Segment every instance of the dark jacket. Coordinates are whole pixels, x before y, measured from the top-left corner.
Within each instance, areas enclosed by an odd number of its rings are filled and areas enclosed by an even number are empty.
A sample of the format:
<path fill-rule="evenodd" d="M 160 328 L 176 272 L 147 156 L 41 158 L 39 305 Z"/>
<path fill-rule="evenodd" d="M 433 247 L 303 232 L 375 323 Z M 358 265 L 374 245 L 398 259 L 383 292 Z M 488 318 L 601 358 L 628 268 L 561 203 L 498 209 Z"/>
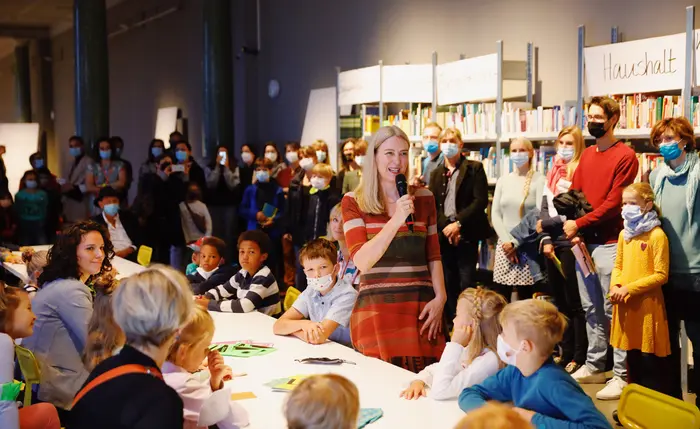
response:
<path fill-rule="evenodd" d="M 152 247 L 156 245 L 162 246 L 173 245 L 178 246 L 186 244 L 182 228 L 179 205 L 184 199 L 186 186 L 181 179 L 172 174 L 167 180 L 163 180 L 157 173 L 144 176 L 143 194 L 138 197 L 138 214 L 144 221 L 144 227 L 145 235 L 150 242 L 143 241 Z"/>
<path fill-rule="evenodd" d="M 312 187 L 303 185 L 305 170 L 300 168 L 293 178 L 289 187 L 285 222 L 286 226 L 286 232 L 291 234 L 294 245 L 301 246 L 306 243 L 305 239 L 306 223 L 314 220 L 307 217 L 309 210 L 310 200 L 310 196 L 309 192 Z M 329 189 L 337 190 L 336 176 L 332 176 Z"/>
<path fill-rule="evenodd" d="M 340 202 L 340 194 L 337 187 L 330 186 L 326 189 L 313 193 L 309 192 L 309 202 L 305 218 L 307 223 L 304 227 L 304 242 L 308 242 L 328 234 L 328 225 L 330 217 L 330 209 Z"/>
<path fill-rule="evenodd" d="M 202 295 L 211 289 L 228 282 L 241 268 L 237 265 L 222 265 L 206 280 L 197 272 L 187 276 L 187 277 L 190 282 L 192 290 L 195 295 Z"/>
<path fill-rule="evenodd" d="M 179 395 L 162 380 L 152 375 L 144 374 L 126 374 L 105 382 L 91 390 L 75 405 L 70 414 L 70 424 L 66 425 L 68 429 L 93 429 L 97 427 L 101 429 L 181 429 L 183 425 L 183 403 Z M 149 357 L 127 345 L 118 355 L 109 358 L 100 364 L 92 371 L 85 384 L 89 383 L 98 376 L 114 368 L 129 364 L 138 364 L 148 367 L 157 367 L 156 363 Z"/>
<path fill-rule="evenodd" d="M 464 241 L 476 241 L 487 238 L 492 235 L 493 231 L 488 221 L 486 210 L 488 203 L 488 182 L 482 163 L 468 160 L 462 157 L 457 169 L 459 173 L 456 185 L 456 218 L 461 224 L 461 236 Z M 435 168 L 431 175 L 429 188 L 435 198 L 437 209 L 437 228 L 441 235 L 444 228 L 453 221 L 444 216 L 445 199 L 447 194 L 448 176 L 448 170 L 444 163 Z"/>
<path fill-rule="evenodd" d="M 143 244 L 142 239 L 143 234 L 136 215 L 126 210 L 120 210 L 118 216 L 129 238 L 137 249 Z M 106 227 L 108 226 L 102 213 L 93 217 L 92 220 Z"/>
<path fill-rule="evenodd" d="M 536 233 L 536 226 L 539 219 L 539 213 L 537 209 L 533 209 L 526 213 L 519 224 L 511 230 L 511 234 L 515 240 L 517 240 L 520 245 L 517 250 L 520 255 L 525 254 L 528 260 L 528 268 L 535 282 L 538 282 L 544 279 L 543 261 L 540 255 L 540 244 L 541 234 Z"/>
<path fill-rule="evenodd" d="M 283 189 L 272 178 L 269 183 L 256 183 L 248 186 L 245 191 L 239 210 L 240 215 L 246 222 L 247 230 L 251 230 L 260 229 L 267 233 L 272 239 L 277 239 L 281 237 L 283 232 L 283 221 L 285 213 L 285 199 Z M 256 216 L 259 211 L 262 211 L 265 203 L 266 203 L 278 209 L 273 218 L 273 223 L 264 229 L 257 221 Z"/>
<path fill-rule="evenodd" d="M 191 163 L 190 166 L 189 175 L 186 176 L 184 173 L 178 172 L 171 174 L 186 184 L 193 182 L 197 184 L 203 193 L 207 189 L 206 178 L 205 172 L 201 166 L 197 162 L 193 157 L 190 157 L 189 162 Z"/>
<path fill-rule="evenodd" d="M 543 235 L 542 244 L 552 244 L 552 241 L 558 248 L 571 247 L 570 240 L 567 239 L 563 229 L 564 219 L 569 220 L 575 220 L 592 211 L 592 207 L 581 191 L 571 190 L 567 192 L 560 194 L 553 198 L 553 203 L 558 215 L 557 217 L 551 217 L 549 213 L 549 203 L 544 195 L 540 212 L 540 218 L 542 222 Z"/>

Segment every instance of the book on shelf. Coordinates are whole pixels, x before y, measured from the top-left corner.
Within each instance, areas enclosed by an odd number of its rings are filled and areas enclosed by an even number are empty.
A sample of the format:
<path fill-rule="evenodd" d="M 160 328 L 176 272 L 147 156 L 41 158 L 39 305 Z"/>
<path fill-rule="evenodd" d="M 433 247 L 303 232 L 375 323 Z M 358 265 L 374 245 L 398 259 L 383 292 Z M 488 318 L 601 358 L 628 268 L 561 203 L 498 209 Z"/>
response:
<path fill-rule="evenodd" d="M 655 123 L 663 119 L 667 118 L 683 116 L 683 103 L 680 96 L 672 95 L 638 94 L 628 95 L 616 95 L 612 97 L 620 104 L 620 120 L 618 124 L 618 129 L 648 129 L 653 127 Z"/>
<path fill-rule="evenodd" d="M 350 138 L 357 138 L 362 137 L 363 133 L 362 124 L 362 117 L 359 115 L 352 115 L 348 116 L 340 116 L 340 140 L 344 140 Z"/>

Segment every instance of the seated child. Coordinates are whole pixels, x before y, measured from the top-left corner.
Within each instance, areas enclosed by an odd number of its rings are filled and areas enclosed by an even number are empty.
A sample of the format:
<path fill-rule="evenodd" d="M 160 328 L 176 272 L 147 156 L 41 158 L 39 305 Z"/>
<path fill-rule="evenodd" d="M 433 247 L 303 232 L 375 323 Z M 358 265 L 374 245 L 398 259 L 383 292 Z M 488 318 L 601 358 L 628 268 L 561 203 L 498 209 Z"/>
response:
<path fill-rule="evenodd" d="M 59 429 L 61 426 L 56 408 L 51 403 L 40 403 L 18 409 L 17 401 L 20 390 L 19 384 L 13 384 L 14 377 L 15 345 L 14 340 L 31 336 L 33 332 L 33 325 L 36 317 L 32 311 L 28 294 L 20 289 L 14 288 L 6 288 L 0 281 L 0 390 L 3 394 L 0 398 L 0 428 L 15 429 Z"/>
<path fill-rule="evenodd" d="M 359 394 L 357 388 L 351 381 L 340 375 L 335 374 L 313 375 L 302 381 L 289 395 L 284 410 L 286 421 L 289 429 L 314 429 L 318 428 L 351 429 L 357 428 L 360 407 L 359 400 Z"/>
<path fill-rule="evenodd" d="M 563 428 L 573 427 L 590 429 L 597 428 L 610 429 L 610 425 L 576 381 L 558 365 L 554 363 L 551 355 L 554 347 L 561 339 L 566 326 L 566 320 L 553 304 L 542 300 L 529 299 L 509 304 L 505 307 L 500 316 L 503 332 L 498 338 L 498 355 L 508 366 L 495 375 L 488 378 L 482 383 L 466 389 L 459 396 L 459 406 L 465 413 L 483 406 L 489 400 L 513 403 L 517 412 L 536 427 Z"/>
<path fill-rule="evenodd" d="M 191 259 L 191 263 L 187 265 L 185 273 L 187 277 L 188 276 L 194 274 L 199 266 L 199 259 L 201 247 L 204 237 L 203 237 L 193 243 L 189 243 L 187 247 L 193 251 Z"/>
<path fill-rule="evenodd" d="M 257 230 L 250 230 L 241 234 L 238 241 L 239 261 L 241 268 L 229 281 L 211 289 L 202 296 L 195 298 L 198 304 L 213 311 L 244 313 L 257 311 L 270 315 L 275 315 L 281 312 L 280 296 L 278 285 L 270 269 L 264 264 L 267 259 L 270 248 L 270 239 L 264 232 Z"/>
<path fill-rule="evenodd" d="M 38 281 L 39 275 L 43 272 L 43 268 L 47 265 L 47 259 L 48 251 L 35 251 L 31 249 L 25 249 L 22 253 L 22 260 L 26 265 L 28 277 L 28 281 L 24 288 L 24 289 L 29 295 L 30 299 L 33 299 L 38 290 Z"/>
<path fill-rule="evenodd" d="M 231 368 L 225 365 L 222 356 L 217 352 L 208 349 L 213 337 L 215 328 L 213 319 L 205 309 L 195 308 L 194 312 L 186 326 L 181 331 L 177 339 L 170 350 L 167 360 L 162 367 L 164 381 L 179 394 L 184 406 L 184 429 L 206 428 L 215 425 L 220 429 L 242 428 L 249 424 L 248 412 L 239 404 L 230 400 L 231 393 L 224 385 L 224 381 L 231 378 Z M 199 371 L 201 365 L 206 357 L 208 370 Z"/>
<path fill-rule="evenodd" d="M 471 412 L 460 421 L 454 429 L 534 429 L 534 427 L 520 416 L 517 411 L 506 405 L 495 402 L 490 402 L 480 408 Z"/>
<path fill-rule="evenodd" d="M 118 285 L 118 281 L 112 281 L 110 282 L 99 282 L 93 285 L 95 293 L 92 315 L 88 325 L 88 336 L 83 354 L 83 363 L 88 371 L 92 371 L 98 364 L 119 352 L 126 342 L 126 338 L 123 332 L 114 320 L 111 302 L 112 295 Z"/>
<path fill-rule="evenodd" d="M 308 243 L 300 250 L 299 258 L 307 278 L 307 287 L 288 310 L 275 322 L 273 330 L 276 335 L 293 335 L 311 344 L 320 344 L 329 339 L 345 345 L 351 346 L 349 323 L 351 313 L 356 301 L 358 293 L 346 279 L 338 279 L 337 274 L 340 267 L 337 260 L 337 250 L 331 242 L 320 237 Z"/>
<path fill-rule="evenodd" d="M 194 273 L 187 276 L 195 295 L 200 295 L 217 286 L 225 283 L 234 276 L 236 269 L 232 266 L 224 264 L 223 256 L 226 250 L 226 243 L 222 240 L 216 237 L 204 237 L 202 240 L 199 255 L 199 265 Z"/>
<path fill-rule="evenodd" d="M 411 383 L 410 387 L 402 392 L 401 396 L 410 400 L 425 396 L 425 386 L 430 386 L 430 397 L 437 400 L 456 399 L 464 389 L 483 382 L 487 378 L 497 373 L 501 368 L 501 363 L 496 353 L 498 336 L 502 333 L 498 317 L 508 302 L 498 293 L 479 287 L 467 289 L 460 294 L 457 304 L 456 314 L 451 342 L 447 343 L 439 362 L 427 367 L 417 375 L 417 379 Z"/>

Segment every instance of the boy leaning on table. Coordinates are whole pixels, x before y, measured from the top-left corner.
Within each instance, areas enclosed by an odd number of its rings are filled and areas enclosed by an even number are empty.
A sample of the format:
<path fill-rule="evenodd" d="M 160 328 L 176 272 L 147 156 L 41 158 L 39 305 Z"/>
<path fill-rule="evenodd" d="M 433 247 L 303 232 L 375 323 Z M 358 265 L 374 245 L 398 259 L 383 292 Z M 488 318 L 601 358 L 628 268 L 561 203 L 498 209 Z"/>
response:
<path fill-rule="evenodd" d="M 554 363 L 550 353 L 560 340 L 566 327 L 566 319 L 551 302 L 529 299 L 506 305 L 500 316 L 503 331 L 497 342 L 497 352 L 500 358 L 507 366 L 495 375 L 488 378 L 482 383 L 463 390 L 459 398 L 459 407 L 466 412 L 479 408 L 491 400 L 502 402 L 513 402 L 514 410 L 537 428 L 610 429 L 610 425 L 576 381 L 560 366 Z"/>
<path fill-rule="evenodd" d="M 293 335 L 311 344 L 322 344 L 328 339 L 346 345 L 351 346 L 349 327 L 350 316 L 356 301 L 358 293 L 346 279 L 337 280 L 337 275 L 339 268 L 337 257 L 337 250 L 331 242 L 322 238 L 310 241 L 302 248 L 299 255 L 300 262 L 307 277 L 307 287 L 288 310 L 274 323 L 273 332 L 277 335 Z"/>

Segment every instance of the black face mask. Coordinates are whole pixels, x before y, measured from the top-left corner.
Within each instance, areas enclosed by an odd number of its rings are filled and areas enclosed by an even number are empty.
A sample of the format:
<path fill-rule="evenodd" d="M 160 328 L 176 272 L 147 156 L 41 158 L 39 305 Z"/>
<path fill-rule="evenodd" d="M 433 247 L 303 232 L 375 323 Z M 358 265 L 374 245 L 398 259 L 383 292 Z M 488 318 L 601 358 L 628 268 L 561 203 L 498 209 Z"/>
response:
<path fill-rule="evenodd" d="M 343 157 L 346 162 L 350 162 L 354 160 L 354 155 L 350 154 L 351 155 L 343 154 Z"/>
<path fill-rule="evenodd" d="M 187 199 L 193 201 L 197 201 L 201 200 L 201 193 L 197 191 L 189 191 L 187 194 Z"/>
<path fill-rule="evenodd" d="M 591 136 L 596 137 L 594 138 L 599 139 L 603 137 L 607 132 L 605 128 L 605 122 L 588 122 L 588 130 Z"/>

